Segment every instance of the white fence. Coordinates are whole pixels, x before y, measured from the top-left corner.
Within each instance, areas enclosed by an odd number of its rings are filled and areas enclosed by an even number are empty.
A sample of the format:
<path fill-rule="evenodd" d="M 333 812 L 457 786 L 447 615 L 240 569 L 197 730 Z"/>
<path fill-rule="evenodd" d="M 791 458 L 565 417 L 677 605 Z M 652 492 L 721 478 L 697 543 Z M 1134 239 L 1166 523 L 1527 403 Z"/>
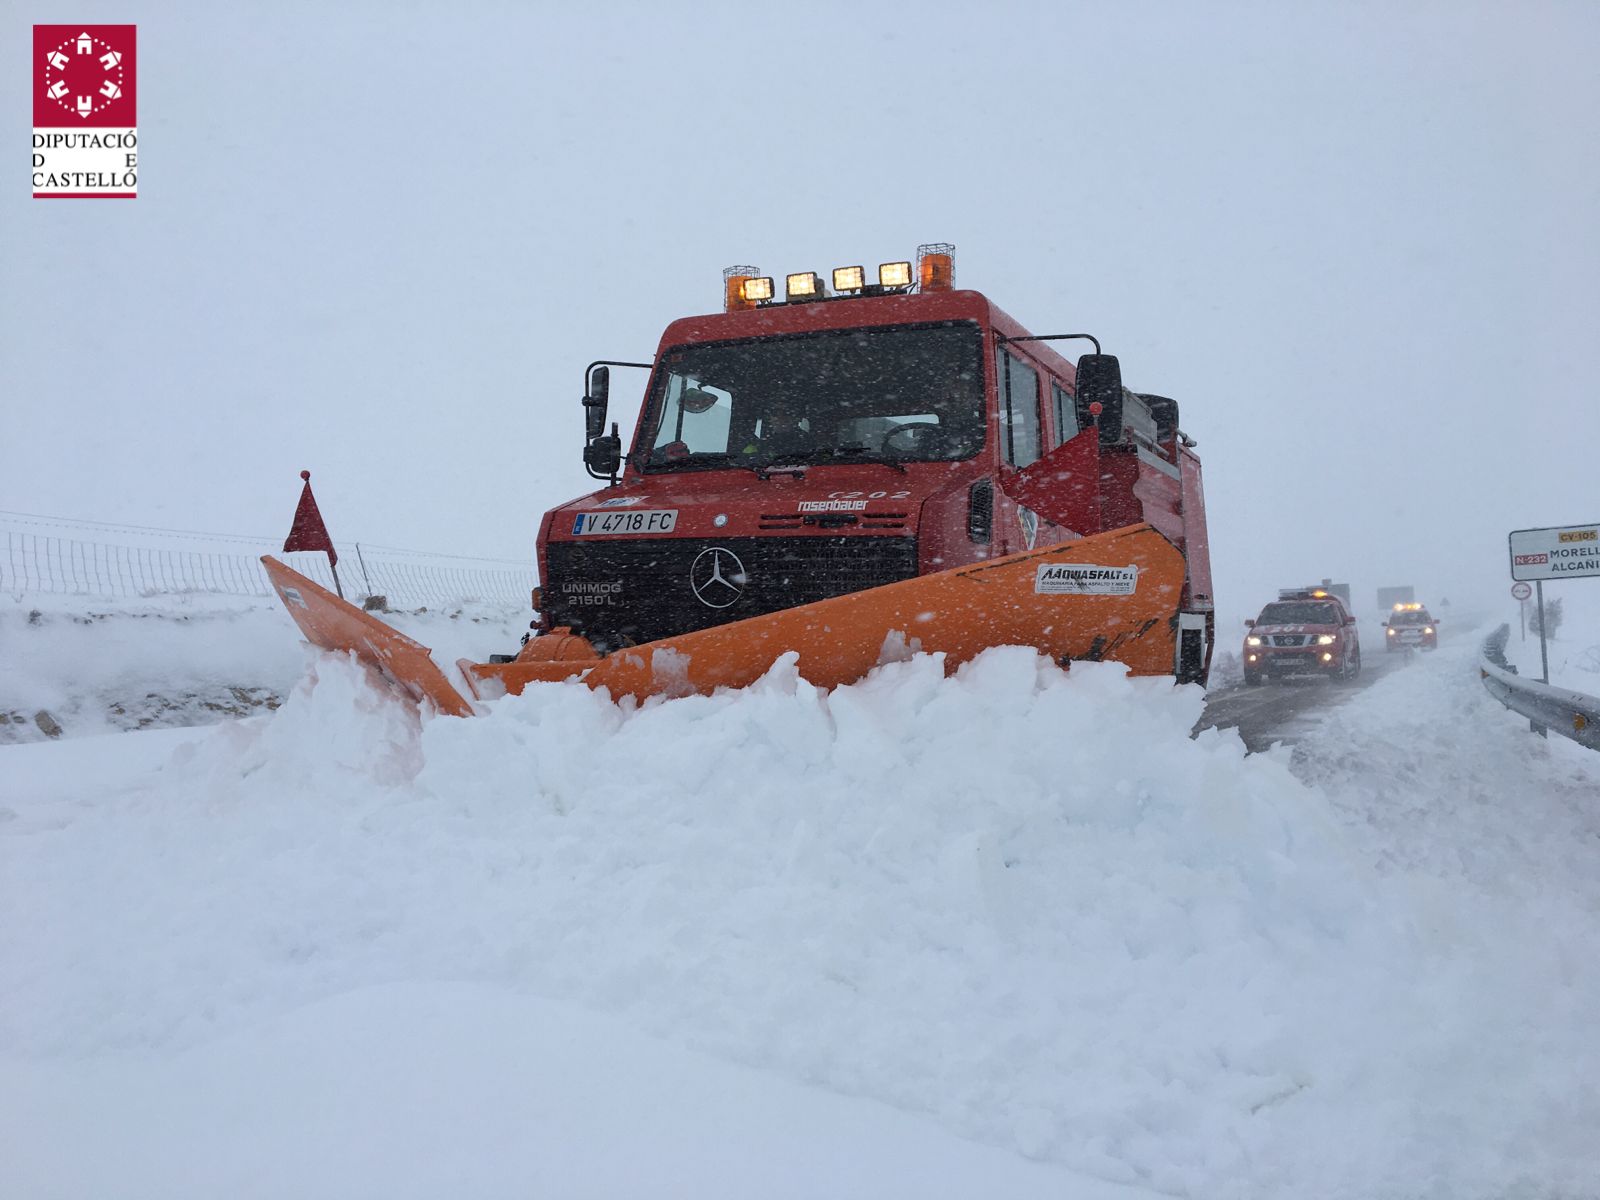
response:
<path fill-rule="evenodd" d="M 231 553 L 123 543 L 6 529 L 0 557 L 0 594 L 36 593 L 133 598 L 190 593 L 268 597 L 273 593 L 258 557 L 274 549 L 263 545 L 258 553 Z M 339 547 L 339 575 L 348 599 L 382 594 L 393 607 L 439 606 L 475 602 L 525 607 L 535 578 L 531 564 L 521 570 L 510 562 L 376 551 L 353 545 Z M 295 569 L 332 590 L 334 583 L 325 554 L 277 554 Z"/>

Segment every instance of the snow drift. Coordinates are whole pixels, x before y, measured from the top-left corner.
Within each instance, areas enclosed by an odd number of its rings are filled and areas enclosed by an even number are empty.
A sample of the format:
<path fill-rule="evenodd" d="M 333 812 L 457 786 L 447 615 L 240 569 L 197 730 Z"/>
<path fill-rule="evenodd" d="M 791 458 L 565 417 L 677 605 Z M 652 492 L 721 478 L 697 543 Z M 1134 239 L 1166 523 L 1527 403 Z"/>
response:
<path fill-rule="evenodd" d="M 1115 1181 L 1176 1195 L 1424 1196 L 1581 1195 L 1600 1174 L 1595 914 L 1600 910 L 1600 817 L 1576 797 L 1600 793 L 1600 774 L 1502 725 L 1457 646 L 1379 683 L 1343 710 L 1338 750 L 1307 750 L 1298 780 L 1286 751 L 1249 757 L 1231 733 L 1189 738 L 1202 693 L 1087 663 L 1064 674 L 1027 649 L 992 650 L 948 679 L 929 656 L 883 666 L 859 684 L 820 694 L 783 662 L 743 693 L 618 706 L 578 685 L 538 685 L 474 720 L 418 719 L 345 661 L 327 658 L 276 714 L 216 728 L 144 773 L 93 765 L 108 740 L 4 750 L 10 785 L 0 850 L 9 919 L 0 932 L 0 1055 L 41 1068 L 126 1053 L 171 1057 L 349 991 L 408 981 L 458 981 L 592 1010 L 687 1047 L 776 1075 L 928 1115 L 960 1135 Z"/>

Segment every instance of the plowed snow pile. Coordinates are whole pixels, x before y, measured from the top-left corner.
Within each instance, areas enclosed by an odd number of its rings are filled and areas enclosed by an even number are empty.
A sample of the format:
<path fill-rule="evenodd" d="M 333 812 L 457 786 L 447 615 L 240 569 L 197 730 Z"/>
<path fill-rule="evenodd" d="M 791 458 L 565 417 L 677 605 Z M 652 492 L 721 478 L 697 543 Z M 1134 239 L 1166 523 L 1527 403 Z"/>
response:
<path fill-rule="evenodd" d="M 781 664 L 748 692 L 620 708 L 578 686 L 540 685 L 476 720 L 418 720 L 333 658 L 278 713 L 209 730 L 150 773 L 71 765 L 59 744 L 0 750 L 8 820 L 0 823 L 0 1055 L 63 1069 L 110 1054 L 171 1055 L 355 989 L 403 981 L 459 981 L 608 1014 L 648 1033 L 783 1077 L 925 1113 L 960 1135 L 1111 1180 L 1185 1196 L 1589 1196 L 1600 1178 L 1600 953 L 1600 771 L 1532 740 L 1480 694 L 1463 651 L 1446 651 L 1363 692 L 1346 710 L 1338 750 L 1309 751 L 1315 786 L 1295 778 L 1286 752 L 1247 758 L 1233 734 L 1189 739 L 1201 693 L 1083 663 L 1064 675 L 1027 650 L 997 649 L 945 680 L 939 662 L 918 656 L 825 697 Z"/>

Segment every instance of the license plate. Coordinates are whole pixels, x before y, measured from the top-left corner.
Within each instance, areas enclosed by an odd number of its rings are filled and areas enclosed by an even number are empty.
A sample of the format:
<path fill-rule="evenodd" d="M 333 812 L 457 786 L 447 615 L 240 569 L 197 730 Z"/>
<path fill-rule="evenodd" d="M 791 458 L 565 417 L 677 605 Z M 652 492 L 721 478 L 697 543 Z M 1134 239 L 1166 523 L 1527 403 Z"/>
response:
<path fill-rule="evenodd" d="M 614 510 L 602 512 L 584 512 L 576 515 L 572 532 L 576 536 L 599 535 L 642 535 L 671 533 L 675 528 L 678 510 Z"/>

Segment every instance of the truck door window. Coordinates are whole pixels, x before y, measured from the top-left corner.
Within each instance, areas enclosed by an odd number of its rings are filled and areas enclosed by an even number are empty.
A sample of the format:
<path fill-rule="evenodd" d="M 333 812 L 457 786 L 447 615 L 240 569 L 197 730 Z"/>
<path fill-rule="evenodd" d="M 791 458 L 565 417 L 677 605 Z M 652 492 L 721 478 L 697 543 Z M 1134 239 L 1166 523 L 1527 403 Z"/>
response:
<path fill-rule="evenodd" d="M 1020 468 L 1030 465 L 1040 457 L 1040 418 L 1038 373 L 1030 366 L 1003 349 L 1000 353 L 1002 413 L 1007 459 L 1013 465 Z"/>
<path fill-rule="evenodd" d="M 1059 383 L 1052 383 L 1052 390 L 1054 418 L 1056 433 L 1056 444 L 1060 445 L 1071 439 L 1080 431 L 1074 397 Z"/>

